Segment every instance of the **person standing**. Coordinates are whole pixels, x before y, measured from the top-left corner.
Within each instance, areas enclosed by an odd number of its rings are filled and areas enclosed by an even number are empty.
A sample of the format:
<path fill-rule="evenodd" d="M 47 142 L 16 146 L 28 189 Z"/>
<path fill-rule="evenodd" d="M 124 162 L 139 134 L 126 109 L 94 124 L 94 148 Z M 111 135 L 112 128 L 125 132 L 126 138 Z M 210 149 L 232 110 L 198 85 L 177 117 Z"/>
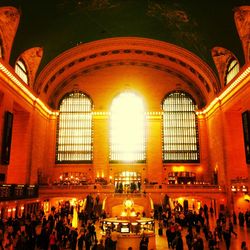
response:
<path fill-rule="evenodd" d="M 86 250 L 90 250 L 90 248 L 92 244 L 91 234 L 90 233 L 88 229 L 87 230 L 85 234 L 85 246 Z"/>
<path fill-rule="evenodd" d="M 97 245 L 97 250 L 105 250 L 103 239 L 100 239 L 99 243 Z"/>
<path fill-rule="evenodd" d="M 248 250 L 248 248 L 246 244 L 246 241 L 242 241 L 241 246 L 241 250 Z"/>
<path fill-rule="evenodd" d="M 85 238 L 85 236 L 84 232 L 81 232 L 81 234 L 79 238 L 78 239 L 78 250 L 83 250 L 83 246 Z"/>
<path fill-rule="evenodd" d="M 243 227 L 244 225 L 244 214 L 241 212 L 240 211 L 238 215 L 239 223 L 240 227 Z"/>
<path fill-rule="evenodd" d="M 236 238 L 237 236 L 237 234 L 234 230 L 232 221 L 230 221 L 229 224 L 229 229 L 230 235 L 233 234 L 234 234 Z"/>
<path fill-rule="evenodd" d="M 110 234 L 108 234 L 106 235 L 105 244 L 105 250 L 113 250 L 113 240 L 111 238 Z"/>
<path fill-rule="evenodd" d="M 140 242 L 140 248 L 138 249 L 143 250 L 148 250 L 148 245 L 149 241 L 148 237 L 144 236 L 143 236 Z"/>
<path fill-rule="evenodd" d="M 226 249 L 229 250 L 230 249 L 231 239 L 231 232 L 230 234 L 229 229 L 227 229 L 227 230 L 223 232 L 223 237 L 226 245 Z"/>
<path fill-rule="evenodd" d="M 116 250 L 116 246 L 118 241 L 119 233 L 116 231 L 112 231 L 111 234 L 111 238 L 113 242 L 113 250 Z"/>
<path fill-rule="evenodd" d="M 192 230 L 193 229 L 189 230 L 187 235 L 186 236 L 186 243 L 188 247 L 188 250 L 191 250 L 192 249 L 193 239 L 193 235 Z"/>
<path fill-rule="evenodd" d="M 236 225 L 237 223 L 237 217 L 235 211 L 233 211 L 233 224 Z"/>
<path fill-rule="evenodd" d="M 54 231 L 50 234 L 49 239 L 49 245 L 51 250 L 53 250 L 57 249 L 56 240 L 56 238 L 55 231 Z"/>
<path fill-rule="evenodd" d="M 175 247 L 173 248 L 177 250 L 181 250 L 185 249 L 183 247 L 183 241 L 181 235 L 181 233 L 179 232 L 177 232 L 176 236 L 173 241 L 172 243 L 172 247 Z"/>

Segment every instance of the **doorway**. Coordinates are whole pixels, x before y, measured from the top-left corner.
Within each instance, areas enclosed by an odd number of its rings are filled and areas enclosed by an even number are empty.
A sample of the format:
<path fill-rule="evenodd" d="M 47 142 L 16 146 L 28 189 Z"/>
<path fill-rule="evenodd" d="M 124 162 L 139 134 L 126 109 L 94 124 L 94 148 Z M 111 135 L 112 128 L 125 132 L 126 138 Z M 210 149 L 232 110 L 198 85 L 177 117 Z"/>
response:
<path fill-rule="evenodd" d="M 124 171 L 122 172 L 116 173 L 114 177 L 115 189 L 116 192 L 119 193 L 133 193 L 140 192 L 141 188 L 141 174 L 137 172 L 128 171 Z"/>

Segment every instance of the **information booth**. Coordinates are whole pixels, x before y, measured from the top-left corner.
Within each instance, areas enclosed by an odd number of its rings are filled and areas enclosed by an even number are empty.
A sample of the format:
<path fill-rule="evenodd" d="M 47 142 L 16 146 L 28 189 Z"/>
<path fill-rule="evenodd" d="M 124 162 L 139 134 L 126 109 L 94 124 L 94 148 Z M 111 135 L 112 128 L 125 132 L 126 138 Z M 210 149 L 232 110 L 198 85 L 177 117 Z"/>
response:
<path fill-rule="evenodd" d="M 104 238 L 107 234 L 111 234 L 115 231 L 118 237 L 117 244 L 117 249 L 122 250 L 127 250 L 129 246 L 134 249 L 138 249 L 142 236 L 148 237 L 149 241 L 149 249 L 155 249 L 155 228 L 154 219 L 150 218 L 139 218 L 135 217 L 123 218 L 116 217 L 114 218 L 109 218 L 101 220 L 101 227 L 103 236 Z"/>

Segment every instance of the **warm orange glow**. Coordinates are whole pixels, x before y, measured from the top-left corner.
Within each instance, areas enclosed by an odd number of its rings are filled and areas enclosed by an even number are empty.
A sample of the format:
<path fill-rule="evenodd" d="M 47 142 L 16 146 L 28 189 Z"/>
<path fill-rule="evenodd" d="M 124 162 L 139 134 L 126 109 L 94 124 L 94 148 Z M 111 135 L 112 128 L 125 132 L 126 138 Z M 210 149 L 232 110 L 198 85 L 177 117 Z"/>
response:
<path fill-rule="evenodd" d="M 182 204 L 183 204 L 184 198 L 183 197 L 179 197 L 178 200 L 179 203 Z"/>
<path fill-rule="evenodd" d="M 27 101 L 37 107 L 38 110 L 45 115 L 50 116 L 48 115 L 57 116 L 58 114 L 58 112 L 54 112 L 52 111 L 38 98 L 25 86 L 1 63 L 0 64 L 0 72 L 3 73 L 1 76 L 5 81 L 7 83 L 14 89 Z"/>
<path fill-rule="evenodd" d="M 244 200 L 249 202 L 250 200 L 250 196 L 247 194 L 244 195 Z"/>
<path fill-rule="evenodd" d="M 111 115 L 110 119 L 111 129 L 110 127 L 111 159 L 113 160 L 117 160 L 125 162 L 131 162 L 141 160 L 145 158 L 143 151 L 144 147 L 145 135 L 145 110 L 143 100 L 133 92 L 123 92 L 113 100 L 111 108 Z"/>
<path fill-rule="evenodd" d="M 185 171 L 185 167 L 183 166 L 173 166 L 172 169 L 174 172 L 181 172 Z"/>
<path fill-rule="evenodd" d="M 196 113 L 198 116 L 201 115 L 206 115 L 208 116 L 213 113 L 216 109 L 220 107 L 221 103 L 224 103 L 230 98 L 241 88 L 249 82 L 244 78 L 249 77 L 250 69 L 250 67 L 249 67 L 245 69 L 245 70 L 239 77 L 222 92 L 220 96 L 216 97 L 205 109 L 201 111 L 197 111 Z"/>
<path fill-rule="evenodd" d="M 202 171 L 203 173 L 203 168 L 202 167 L 198 167 L 197 170 L 197 172 L 201 173 Z"/>
<path fill-rule="evenodd" d="M 132 200 L 126 200 L 124 203 L 124 204 L 126 208 L 130 208 L 134 205 L 133 204 Z"/>

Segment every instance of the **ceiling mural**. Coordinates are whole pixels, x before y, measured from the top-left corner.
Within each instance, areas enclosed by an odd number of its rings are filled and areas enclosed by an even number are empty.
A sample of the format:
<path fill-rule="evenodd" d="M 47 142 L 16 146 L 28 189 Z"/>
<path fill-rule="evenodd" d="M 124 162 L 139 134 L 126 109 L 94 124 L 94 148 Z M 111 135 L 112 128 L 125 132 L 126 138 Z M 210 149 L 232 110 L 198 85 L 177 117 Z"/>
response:
<path fill-rule="evenodd" d="M 211 56 L 211 49 L 216 46 L 223 47 L 233 52 L 241 62 L 244 58 L 240 40 L 238 36 L 234 21 L 233 13 L 233 9 L 238 6 L 250 4 L 248 0 L 214 0 L 208 1 L 182 0 L 178 1 L 166 0 L 52 0 L 38 0 L 34 1 L 20 0 L 1 0 L 0 6 L 13 6 L 19 9 L 21 15 L 20 22 L 12 49 L 11 62 L 13 64 L 18 56 L 24 51 L 32 47 L 43 47 L 44 53 L 39 70 L 41 71 L 47 63 L 60 54 L 65 51 L 80 44 L 105 38 L 120 37 L 141 37 L 154 39 L 171 43 L 184 48 L 197 55 L 215 70 L 214 63 Z"/>

